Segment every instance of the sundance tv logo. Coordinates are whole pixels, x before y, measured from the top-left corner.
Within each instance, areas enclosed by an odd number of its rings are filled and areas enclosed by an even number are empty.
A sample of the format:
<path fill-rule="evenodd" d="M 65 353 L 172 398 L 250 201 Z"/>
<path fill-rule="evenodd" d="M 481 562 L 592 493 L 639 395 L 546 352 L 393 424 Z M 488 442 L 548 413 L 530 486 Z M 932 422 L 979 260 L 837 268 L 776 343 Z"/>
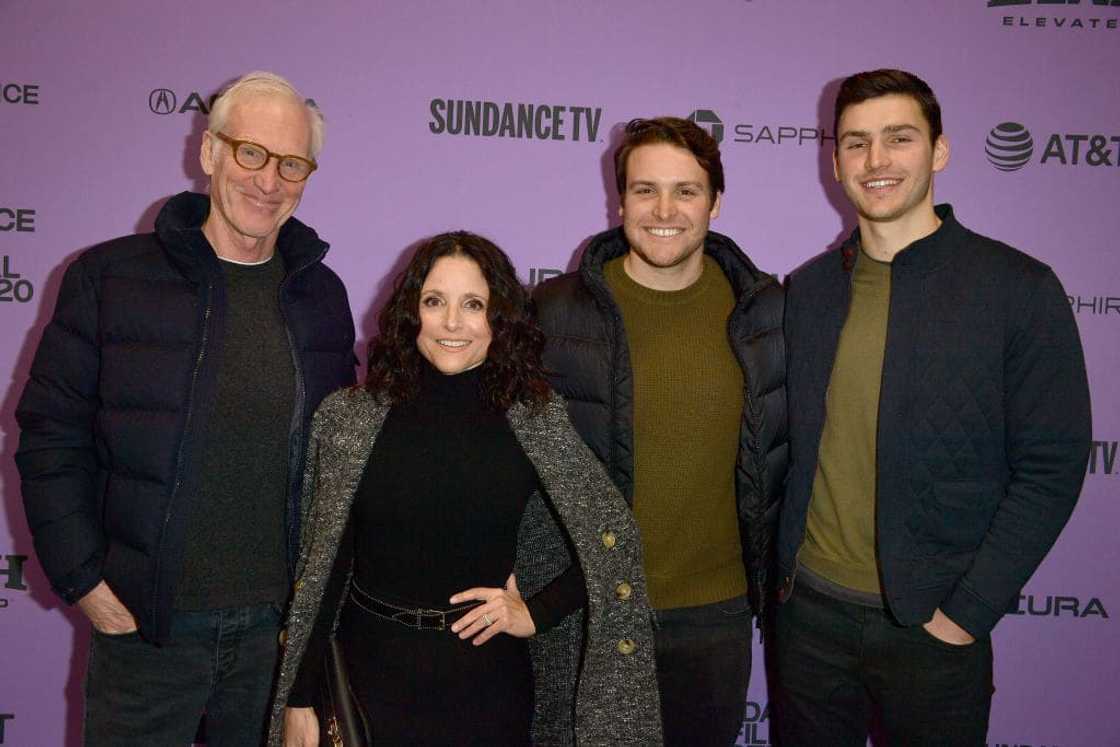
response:
<path fill-rule="evenodd" d="M 1059 31 L 1068 29 L 1089 30 L 1116 30 L 1120 25 L 1120 0 L 1044 0 L 988 0 L 987 7 L 1001 9 L 1000 23 L 1004 27 L 1022 29 L 1048 29 Z M 1005 15 L 1013 10 L 1017 15 Z"/>
<path fill-rule="evenodd" d="M 1047 138 L 1038 163 L 1045 166 L 1097 167 L 1120 167 L 1120 135 L 1085 133 L 1052 133 Z M 1006 121 L 991 129 L 985 141 L 985 154 L 988 161 L 998 170 L 1008 172 L 1020 170 L 1030 163 L 1035 151 L 1034 139 L 1026 125 L 1012 121 Z"/>
<path fill-rule="evenodd" d="M 562 105 L 552 104 L 433 98 L 430 102 L 428 128 L 433 135 L 452 135 L 581 142 L 597 142 L 602 112 L 602 107 Z"/>

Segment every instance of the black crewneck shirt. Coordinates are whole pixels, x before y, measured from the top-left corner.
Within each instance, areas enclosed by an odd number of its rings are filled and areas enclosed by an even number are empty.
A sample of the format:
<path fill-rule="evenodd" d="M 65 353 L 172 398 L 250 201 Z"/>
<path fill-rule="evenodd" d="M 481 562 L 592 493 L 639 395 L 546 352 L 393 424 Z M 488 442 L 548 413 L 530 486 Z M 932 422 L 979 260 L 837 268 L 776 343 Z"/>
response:
<path fill-rule="evenodd" d="M 176 592 L 174 607 L 180 610 L 209 610 L 267 603 L 283 603 L 290 586 L 287 567 L 286 520 L 289 472 L 289 439 L 296 392 L 294 363 L 287 330 L 278 299 L 286 268 L 279 252 L 266 262 L 252 266 L 221 260 L 227 303 L 215 402 L 207 423 L 200 468 L 200 486 L 193 500 L 187 531 L 182 574 Z"/>

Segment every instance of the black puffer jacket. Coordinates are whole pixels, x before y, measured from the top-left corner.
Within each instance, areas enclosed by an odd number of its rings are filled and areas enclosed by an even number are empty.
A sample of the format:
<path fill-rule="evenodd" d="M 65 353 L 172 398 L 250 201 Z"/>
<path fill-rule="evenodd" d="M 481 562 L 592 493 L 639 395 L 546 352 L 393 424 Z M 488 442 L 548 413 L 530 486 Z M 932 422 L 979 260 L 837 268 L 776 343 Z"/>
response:
<path fill-rule="evenodd" d="M 534 293 L 539 321 L 548 338 L 544 358 L 555 390 L 567 400 L 569 414 L 576 429 L 601 460 L 628 502 L 633 500 L 633 441 L 632 374 L 623 321 L 602 273 L 605 262 L 628 252 L 628 244 L 620 227 L 594 236 L 582 258 L 579 270 L 542 283 Z M 727 325 L 730 345 L 745 374 L 744 403 L 735 477 L 743 555 L 755 614 L 761 613 L 775 527 L 788 460 L 784 343 L 782 333 L 783 291 L 774 278 L 758 270 L 730 238 L 710 231 L 703 250 L 721 266 L 738 301 Z"/>
<path fill-rule="evenodd" d="M 16 414 L 22 432 L 16 458 L 21 475 L 23 499 L 38 556 L 54 589 L 71 604 L 104 579 L 134 615 L 145 638 L 159 642 L 167 636 L 172 601 L 181 568 L 188 511 L 196 487 L 200 442 L 214 398 L 223 341 L 225 299 L 220 264 L 200 228 L 210 209 L 207 196 L 184 193 L 170 199 L 157 217 L 155 233 L 121 237 L 86 250 L 66 271 L 52 319 L 45 330 Z M 299 491 L 311 416 L 324 395 L 354 381 L 354 328 L 344 285 L 321 261 L 328 247 L 313 230 L 291 218 L 280 231 L 277 247 L 288 269 L 279 294 L 296 368 L 296 381 L 270 382 L 262 371 L 262 385 L 295 386 L 296 398 L 289 439 L 288 560 L 293 566 L 299 538 Z"/>

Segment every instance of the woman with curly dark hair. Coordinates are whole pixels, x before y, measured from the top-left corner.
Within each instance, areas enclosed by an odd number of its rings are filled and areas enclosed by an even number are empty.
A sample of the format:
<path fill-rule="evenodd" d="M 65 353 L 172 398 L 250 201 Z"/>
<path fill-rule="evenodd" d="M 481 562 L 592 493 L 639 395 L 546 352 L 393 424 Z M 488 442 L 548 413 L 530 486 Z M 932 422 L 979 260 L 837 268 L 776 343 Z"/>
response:
<path fill-rule="evenodd" d="M 332 708 L 319 697 L 332 637 L 349 673 L 350 689 L 372 739 L 379 744 L 658 744 L 661 737 L 649 615 L 636 526 L 618 491 L 569 423 L 564 404 L 549 388 L 541 363 L 543 336 L 533 319 L 528 298 L 505 254 L 487 239 L 464 231 L 435 236 L 417 249 L 381 313 L 364 387 L 341 391 L 325 400 L 315 417 L 305 494 L 310 497 L 270 736 L 271 744 L 314 745 L 339 732 Z"/>

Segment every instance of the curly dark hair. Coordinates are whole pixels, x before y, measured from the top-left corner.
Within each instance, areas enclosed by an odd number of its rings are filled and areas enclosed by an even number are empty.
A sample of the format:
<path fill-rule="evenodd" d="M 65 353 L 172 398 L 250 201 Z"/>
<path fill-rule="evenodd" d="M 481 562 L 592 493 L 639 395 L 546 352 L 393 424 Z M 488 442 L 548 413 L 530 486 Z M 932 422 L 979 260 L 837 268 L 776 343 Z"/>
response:
<path fill-rule="evenodd" d="M 488 286 L 490 296 L 487 306 L 487 318 L 492 337 L 487 356 L 481 365 L 481 378 L 484 396 L 490 407 L 502 413 L 518 401 L 538 410 L 547 400 L 550 390 L 541 360 L 545 337 L 534 319 L 529 297 L 506 254 L 488 239 L 466 231 L 458 231 L 436 235 L 421 245 L 396 280 L 393 293 L 379 314 L 379 334 L 371 347 L 364 387 L 373 394 L 394 403 L 406 401 L 417 395 L 424 360 L 417 346 L 417 337 L 420 331 L 419 302 L 423 284 L 436 261 L 446 256 L 464 256 L 476 262 Z"/>

